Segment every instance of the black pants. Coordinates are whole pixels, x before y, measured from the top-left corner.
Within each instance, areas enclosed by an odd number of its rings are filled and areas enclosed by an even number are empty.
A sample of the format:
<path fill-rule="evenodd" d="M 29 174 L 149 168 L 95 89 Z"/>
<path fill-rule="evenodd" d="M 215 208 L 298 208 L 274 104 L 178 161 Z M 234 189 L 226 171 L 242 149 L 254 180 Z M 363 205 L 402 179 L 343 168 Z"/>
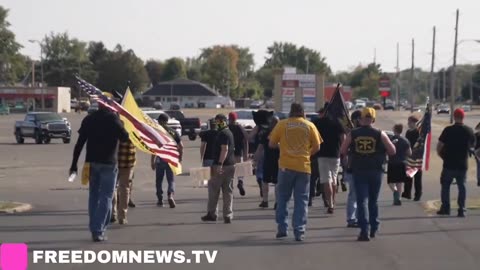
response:
<path fill-rule="evenodd" d="M 319 176 L 318 159 L 313 157 L 311 159 L 311 167 L 310 186 L 310 192 L 309 201 L 312 201 L 316 194 L 317 187 L 317 183 L 319 183 Z"/>
<path fill-rule="evenodd" d="M 422 195 L 422 171 L 418 171 L 415 175 L 413 179 L 409 177 L 406 178 L 405 182 L 404 191 L 402 195 L 404 197 L 406 197 L 411 198 L 412 190 L 412 184 L 414 185 L 415 191 L 414 198 L 418 198 L 419 199 Z"/>

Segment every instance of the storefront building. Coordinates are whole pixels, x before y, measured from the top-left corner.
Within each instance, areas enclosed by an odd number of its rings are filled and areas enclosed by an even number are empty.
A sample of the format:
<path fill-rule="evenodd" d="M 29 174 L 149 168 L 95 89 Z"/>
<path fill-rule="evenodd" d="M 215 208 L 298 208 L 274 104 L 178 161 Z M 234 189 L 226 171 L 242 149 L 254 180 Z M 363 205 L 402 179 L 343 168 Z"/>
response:
<path fill-rule="evenodd" d="M 68 87 L 48 87 L 42 88 L 20 87 L 0 87 L 0 106 L 9 108 L 11 113 L 22 113 L 32 111 L 45 111 L 61 113 L 71 111 L 71 89 Z"/>

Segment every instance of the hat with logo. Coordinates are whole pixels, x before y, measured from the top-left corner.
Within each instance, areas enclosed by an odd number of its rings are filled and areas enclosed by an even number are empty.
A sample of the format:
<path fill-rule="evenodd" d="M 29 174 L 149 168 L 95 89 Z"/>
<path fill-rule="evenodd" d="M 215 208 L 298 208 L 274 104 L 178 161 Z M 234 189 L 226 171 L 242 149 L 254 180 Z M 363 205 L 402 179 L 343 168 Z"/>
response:
<path fill-rule="evenodd" d="M 368 107 L 366 107 L 362 109 L 361 116 L 363 118 L 371 118 L 375 119 L 376 117 L 376 112 L 374 108 Z"/>

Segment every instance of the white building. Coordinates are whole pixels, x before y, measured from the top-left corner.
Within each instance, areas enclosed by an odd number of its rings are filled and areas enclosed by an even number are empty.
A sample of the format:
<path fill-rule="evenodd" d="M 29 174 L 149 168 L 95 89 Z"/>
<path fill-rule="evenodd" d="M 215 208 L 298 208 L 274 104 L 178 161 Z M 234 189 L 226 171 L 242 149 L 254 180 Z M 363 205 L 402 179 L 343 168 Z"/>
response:
<path fill-rule="evenodd" d="M 208 86 L 199 82 L 185 79 L 177 79 L 175 80 L 159 83 L 155 85 L 143 94 L 143 101 L 146 106 L 152 106 L 155 102 L 160 102 L 164 108 L 168 108 L 173 104 L 177 104 L 184 108 L 213 108 L 228 107 L 232 106 L 232 101 L 228 98 L 221 96 Z"/>

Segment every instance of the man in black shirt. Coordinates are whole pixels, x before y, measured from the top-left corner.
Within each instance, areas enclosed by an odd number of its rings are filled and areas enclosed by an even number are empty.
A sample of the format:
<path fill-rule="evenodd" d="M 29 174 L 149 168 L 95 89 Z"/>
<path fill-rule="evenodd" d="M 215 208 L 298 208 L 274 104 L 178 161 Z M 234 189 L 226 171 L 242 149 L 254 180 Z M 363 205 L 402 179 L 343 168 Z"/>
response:
<path fill-rule="evenodd" d="M 414 185 L 415 191 L 414 197 L 414 201 L 420 201 L 422 194 L 422 172 L 420 169 L 414 176 L 413 178 L 407 177 L 405 181 L 404 190 L 401 197 L 408 199 L 412 199 L 411 193 L 412 189 L 412 185 Z M 414 116 L 410 116 L 408 119 L 408 128 L 409 128 L 406 132 L 405 136 L 409 142 L 412 149 L 416 143 L 419 137 L 419 133 L 418 129 L 416 125 L 418 121 L 418 118 Z"/>
<path fill-rule="evenodd" d="M 458 217 L 465 217 L 466 183 L 466 177 L 468 165 L 469 150 L 475 146 L 475 137 L 472 129 L 463 124 L 464 116 L 464 112 L 461 108 L 454 111 L 454 124 L 445 128 L 439 138 L 439 141 L 437 147 L 437 153 L 443 160 L 443 169 L 441 175 L 441 197 L 442 205 L 440 209 L 437 213 L 439 215 L 450 215 L 450 187 L 454 179 L 456 179 L 458 190 Z"/>
<path fill-rule="evenodd" d="M 220 191 L 221 190 L 223 194 L 223 214 L 225 223 L 231 223 L 233 216 L 233 212 L 232 208 L 233 204 L 233 180 L 235 171 L 234 144 L 234 137 L 227 125 L 227 117 L 222 114 L 218 114 L 215 118 L 218 129 L 218 133 L 215 141 L 214 154 L 214 164 L 212 168 L 212 175 L 210 180 L 208 183 L 208 194 L 209 194 L 207 210 L 207 214 L 201 218 L 204 221 L 216 221 L 218 212 L 217 208 Z"/>
<path fill-rule="evenodd" d="M 238 116 L 236 112 L 229 112 L 228 119 L 229 123 L 228 127 L 232 133 L 234 138 L 234 152 L 235 162 L 238 163 L 242 162 L 242 157 L 244 162 L 248 159 L 249 149 L 249 145 L 247 132 L 245 130 L 241 125 L 237 123 Z M 239 190 L 241 196 L 245 196 L 245 190 L 244 188 L 243 177 L 238 177 L 238 182 L 237 186 Z"/>
<path fill-rule="evenodd" d="M 215 140 L 218 133 L 216 123 L 214 119 L 210 119 L 209 122 L 209 130 L 204 131 L 200 133 L 201 142 L 200 153 L 203 167 L 210 167 L 213 165 L 214 157 Z"/>
<path fill-rule="evenodd" d="M 152 169 L 156 171 L 156 186 L 157 206 L 162 207 L 164 206 L 163 199 L 163 189 L 162 187 L 165 174 L 167 179 L 168 187 L 167 191 L 168 201 L 170 208 L 175 208 L 176 204 L 173 196 L 175 191 L 174 175 L 172 170 L 167 162 L 156 156 L 152 154 L 151 161 L 151 165 Z M 180 137 L 178 133 L 167 125 L 169 118 L 167 114 L 163 113 L 158 116 L 157 121 L 170 135 L 176 142 L 179 154 L 179 161 L 182 162 L 183 150 L 183 145 Z"/>
<path fill-rule="evenodd" d="M 128 134 L 121 123 L 119 117 L 101 105 L 97 111 L 85 117 L 82 122 L 79 131 L 79 137 L 75 146 L 70 173 L 78 172 L 77 166 L 78 160 L 85 143 L 87 144 L 86 162 L 90 163 L 89 180 L 89 205 L 88 209 L 90 222 L 89 226 L 94 242 L 106 241 L 105 231 L 111 218 L 112 208 L 112 201 L 118 172 L 117 163 L 117 149 L 118 141 L 124 142 L 128 142 Z"/>
<path fill-rule="evenodd" d="M 324 141 L 320 150 L 317 154 L 320 179 L 320 183 L 322 184 L 326 201 L 328 205 L 327 213 L 333 214 L 334 210 L 335 194 L 337 181 L 337 177 L 340 166 L 340 147 L 342 142 L 345 138 L 345 132 L 343 127 L 339 121 L 325 117 L 325 110 L 320 110 L 320 118 L 315 121 L 315 124 Z"/>

